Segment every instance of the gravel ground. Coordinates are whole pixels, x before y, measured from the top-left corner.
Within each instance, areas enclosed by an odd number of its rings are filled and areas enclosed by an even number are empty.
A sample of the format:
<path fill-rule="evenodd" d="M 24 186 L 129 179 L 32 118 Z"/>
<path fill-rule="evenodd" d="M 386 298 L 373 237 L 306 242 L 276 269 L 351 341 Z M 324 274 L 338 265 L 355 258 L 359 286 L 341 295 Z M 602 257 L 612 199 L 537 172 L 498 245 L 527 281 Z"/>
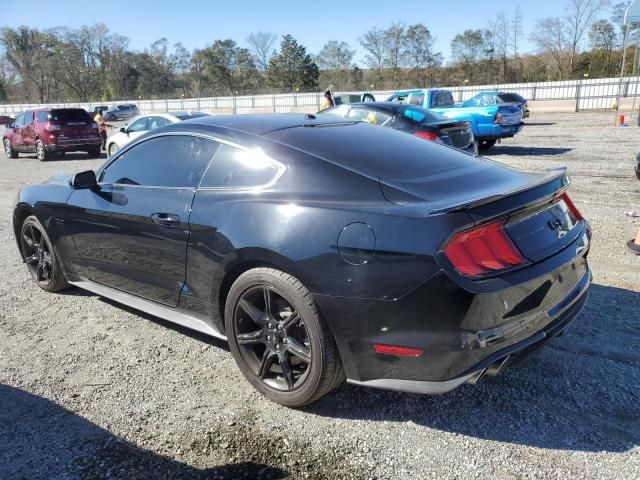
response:
<path fill-rule="evenodd" d="M 639 147 L 637 128 L 613 128 L 613 114 L 547 114 L 533 117 L 521 135 L 494 148 L 489 157 L 511 165 L 536 169 L 566 164 L 572 177 L 571 196 L 593 226 L 594 239 L 590 258 L 595 277 L 590 300 L 575 326 L 525 363 L 483 383 L 435 397 L 373 390 L 344 385 L 309 408 L 292 411 L 263 399 L 240 376 L 226 345 L 75 289 L 63 294 L 46 294 L 33 285 L 18 256 L 10 225 L 11 204 L 21 185 L 43 181 L 51 175 L 95 167 L 102 161 L 78 154 L 44 164 L 25 156 L 13 161 L 0 156 L 0 265 L 4 273 L 0 278 L 0 479 L 295 478 L 397 478 L 640 478 L 640 258 L 627 253 L 624 243 L 639 228 L 623 212 L 640 208 L 640 183 L 632 175 L 633 158 Z"/>

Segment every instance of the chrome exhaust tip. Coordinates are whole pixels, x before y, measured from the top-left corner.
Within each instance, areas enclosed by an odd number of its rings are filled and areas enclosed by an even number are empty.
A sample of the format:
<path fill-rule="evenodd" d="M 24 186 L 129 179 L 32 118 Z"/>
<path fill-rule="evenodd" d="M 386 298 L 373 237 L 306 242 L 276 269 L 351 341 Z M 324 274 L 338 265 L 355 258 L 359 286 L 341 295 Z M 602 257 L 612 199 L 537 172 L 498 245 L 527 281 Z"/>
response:
<path fill-rule="evenodd" d="M 497 376 L 502 370 L 506 365 L 510 357 L 510 355 L 500 361 L 493 364 L 488 367 L 485 371 L 487 375 L 493 376 Z"/>

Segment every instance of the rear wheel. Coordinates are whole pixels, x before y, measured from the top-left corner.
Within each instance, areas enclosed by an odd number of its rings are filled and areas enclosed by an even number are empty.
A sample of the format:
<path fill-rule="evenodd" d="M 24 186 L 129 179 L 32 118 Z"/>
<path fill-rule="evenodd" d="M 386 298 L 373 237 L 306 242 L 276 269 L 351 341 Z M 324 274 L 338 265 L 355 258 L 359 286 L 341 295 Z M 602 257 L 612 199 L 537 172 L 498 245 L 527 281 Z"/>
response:
<path fill-rule="evenodd" d="M 232 286 L 228 295 L 225 308 L 225 327 L 231 351 L 242 373 L 253 386 L 269 399 L 286 406 L 299 407 L 319 399 L 344 380 L 344 373 L 334 340 L 320 315 L 312 295 L 297 279 L 279 270 L 268 268 L 256 268 L 243 273 Z"/>
<path fill-rule="evenodd" d="M 4 149 L 5 153 L 8 158 L 14 158 L 12 159 L 18 158 L 18 154 L 12 147 L 9 139 L 5 139 L 4 142 Z"/>
<path fill-rule="evenodd" d="M 45 291 L 52 292 L 56 292 L 64 289 L 69 286 L 65 279 L 56 256 L 54 252 L 50 241 L 44 229 L 35 216 L 29 216 L 24 221 L 21 229 L 20 238 L 21 251 L 24 263 L 26 264 L 36 284 Z"/>
<path fill-rule="evenodd" d="M 490 139 L 492 140 L 480 140 L 478 143 L 478 149 L 481 151 L 485 151 L 491 149 L 496 144 L 496 140 L 494 139 Z"/>
<path fill-rule="evenodd" d="M 37 158 L 41 161 L 45 161 L 49 159 L 51 155 L 47 151 L 43 142 L 39 139 L 37 139 L 35 145 Z"/>

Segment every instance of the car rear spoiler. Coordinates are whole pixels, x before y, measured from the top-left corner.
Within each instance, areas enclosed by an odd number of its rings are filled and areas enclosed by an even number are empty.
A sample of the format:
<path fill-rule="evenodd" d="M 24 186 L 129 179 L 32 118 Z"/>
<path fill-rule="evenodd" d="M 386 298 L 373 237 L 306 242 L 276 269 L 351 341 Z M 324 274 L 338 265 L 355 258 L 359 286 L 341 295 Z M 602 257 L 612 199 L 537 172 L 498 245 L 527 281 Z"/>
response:
<path fill-rule="evenodd" d="M 451 213 L 466 210 L 514 196 L 525 191 L 535 189 L 543 185 L 557 182 L 558 185 L 554 192 L 562 192 L 566 190 L 570 184 L 570 180 L 567 174 L 567 166 L 560 166 L 545 169 L 544 172 L 534 172 L 543 174 L 537 180 L 514 190 L 503 193 L 464 202 L 439 209 L 432 210 L 428 213 Z"/>

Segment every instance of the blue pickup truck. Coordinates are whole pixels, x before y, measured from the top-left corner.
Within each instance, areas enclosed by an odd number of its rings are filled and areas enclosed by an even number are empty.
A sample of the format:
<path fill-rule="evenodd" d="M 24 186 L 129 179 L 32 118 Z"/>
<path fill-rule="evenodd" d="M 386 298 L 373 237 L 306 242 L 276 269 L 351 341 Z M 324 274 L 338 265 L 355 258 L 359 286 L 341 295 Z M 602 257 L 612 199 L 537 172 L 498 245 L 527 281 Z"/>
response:
<path fill-rule="evenodd" d="M 523 126 L 522 118 L 523 112 L 520 106 L 516 105 L 466 106 L 456 106 L 451 91 L 438 89 L 424 89 L 398 92 L 389 97 L 386 101 L 418 105 L 457 121 L 468 121 L 478 145 L 478 150 L 487 150 L 493 147 L 499 139 L 512 137 L 522 130 Z"/>

